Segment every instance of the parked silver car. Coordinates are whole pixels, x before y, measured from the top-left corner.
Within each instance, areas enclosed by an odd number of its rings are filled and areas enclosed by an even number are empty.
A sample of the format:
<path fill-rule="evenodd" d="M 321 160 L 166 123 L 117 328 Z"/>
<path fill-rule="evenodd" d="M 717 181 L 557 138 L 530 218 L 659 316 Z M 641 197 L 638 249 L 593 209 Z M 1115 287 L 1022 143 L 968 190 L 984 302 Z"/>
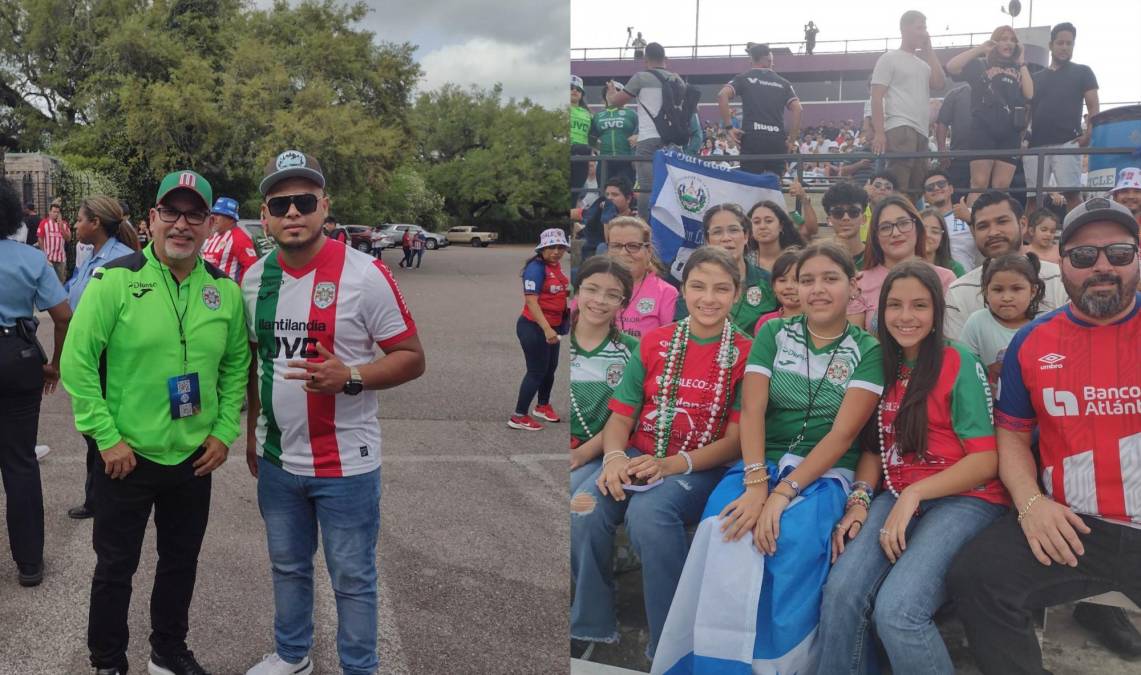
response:
<path fill-rule="evenodd" d="M 423 231 L 426 237 L 425 247 L 429 250 L 433 250 L 450 245 L 446 236 L 426 230 L 419 225 L 411 224 L 386 224 L 381 226 L 381 232 L 392 239 L 391 247 L 399 247 L 405 231 L 410 231 L 414 234 Z"/>

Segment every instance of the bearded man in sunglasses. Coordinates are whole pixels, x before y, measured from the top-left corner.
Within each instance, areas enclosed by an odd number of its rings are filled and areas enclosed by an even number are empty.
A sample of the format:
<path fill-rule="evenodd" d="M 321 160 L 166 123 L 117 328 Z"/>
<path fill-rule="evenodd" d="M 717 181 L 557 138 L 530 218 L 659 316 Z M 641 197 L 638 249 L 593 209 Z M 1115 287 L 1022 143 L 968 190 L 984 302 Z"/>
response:
<path fill-rule="evenodd" d="M 92 480 L 94 511 L 93 544 L 97 558 L 91 591 L 88 630 L 89 659 L 99 675 L 121 675 L 127 672 L 128 622 L 132 577 L 138 566 L 145 531 L 153 507 L 158 557 L 151 597 L 151 656 L 146 671 L 158 675 L 202 675 L 206 673 L 187 646 L 188 612 L 195 586 L 197 562 L 209 517 L 212 471 L 222 464 L 239 432 L 240 409 L 249 360 L 243 303 L 238 283 L 198 256 L 210 231 L 209 219 L 212 190 L 205 178 L 192 171 L 177 171 L 163 178 L 148 219 L 153 241 L 144 251 L 116 259 L 95 270 L 71 321 L 79 329 L 69 334 L 62 353 L 61 376 L 72 401 L 76 429 L 94 439 L 100 452 Z"/>
<path fill-rule="evenodd" d="M 1141 603 L 1141 578 L 1136 571 L 1141 555 L 1141 373 L 1141 316 L 1139 312 L 1138 225 L 1127 208 L 1098 196 L 1074 208 L 1066 216 L 1060 238 L 1061 271 L 1071 303 L 1021 328 L 1005 353 L 995 409 L 1000 476 L 1018 511 L 998 519 L 961 550 L 948 575 L 948 586 L 966 630 L 972 652 L 983 673 L 1043 673 L 1040 649 L 1031 616 L 1032 608 L 1071 602 L 1111 591 L 1121 591 L 1135 603 Z M 1040 430 L 1037 458 L 1031 451 L 1031 431 Z"/>
<path fill-rule="evenodd" d="M 249 404 L 247 458 L 250 473 L 257 478 L 258 503 L 266 528 L 275 599 L 274 651 L 247 671 L 247 675 L 306 675 L 314 669 L 308 654 L 313 642 L 313 561 L 319 532 L 337 601 L 337 649 L 343 674 L 365 675 L 377 672 L 377 578 L 376 555 L 379 521 L 381 439 L 375 390 L 393 387 L 421 376 L 424 370 L 424 355 L 412 317 L 386 264 L 325 235 L 321 228 L 330 208 L 322 169 L 315 157 L 290 149 L 269 162 L 259 189 L 265 198 L 260 213 L 279 249 L 252 265 L 242 282 L 254 355 L 247 392 Z"/>
<path fill-rule="evenodd" d="M 1021 251 L 1023 231 L 1021 220 L 1023 207 L 1005 192 L 991 190 L 981 194 L 972 206 L 970 227 L 975 245 L 983 258 L 992 260 L 1008 254 L 1016 254 Z M 958 340 L 971 313 L 985 308 L 982 274 L 984 265 L 979 265 L 954 281 L 947 290 L 944 330 L 946 337 Z M 1059 266 L 1048 261 L 1041 261 L 1039 275 L 1045 286 L 1045 293 L 1039 305 L 1039 314 L 1043 314 L 1064 305 L 1070 299 L 1063 286 Z"/>

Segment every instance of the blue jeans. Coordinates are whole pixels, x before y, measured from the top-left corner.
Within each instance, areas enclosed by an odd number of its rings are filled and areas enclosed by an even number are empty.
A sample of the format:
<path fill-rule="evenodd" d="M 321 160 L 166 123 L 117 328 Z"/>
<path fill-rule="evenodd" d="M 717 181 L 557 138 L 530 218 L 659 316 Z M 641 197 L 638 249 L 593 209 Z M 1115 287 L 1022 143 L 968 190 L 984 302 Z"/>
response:
<path fill-rule="evenodd" d="M 575 469 L 571 470 L 570 475 L 570 493 L 574 495 L 582 483 L 589 478 L 596 480 L 604 457 L 600 455 L 593 460 Z"/>
<path fill-rule="evenodd" d="M 821 654 L 818 672 L 832 674 L 877 672 L 871 633 L 872 623 L 889 656 L 893 673 L 953 675 L 955 669 L 932 617 L 947 598 L 944 577 L 958 550 L 1008 509 L 975 497 L 955 495 L 922 502 L 919 517 L 911 520 L 906 533 L 906 550 L 893 566 L 879 544 L 879 533 L 897 499 L 889 492 L 883 492 L 873 500 L 867 520 L 833 566 L 824 589 L 820 628 Z"/>
<path fill-rule="evenodd" d="M 624 502 L 600 494 L 596 482 L 602 470 L 600 461 L 598 468 L 581 482 L 572 495 L 589 495 L 594 502 L 589 510 L 572 509 L 571 532 L 571 568 L 575 591 L 571 609 L 571 637 L 588 641 L 615 642 L 618 638 L 614 596 L 615 590 L 611 564 L 616 527 L 624 521 L 629 539 L 642 564 L 643 592 L 650 633 L 648 655 L 652 657 L 664 624 L 687 556 L 689 545 L 685 527 L 698 522 L 707 499 L 726 469 L 722 467 L 690 474 L 668 476 L 662 484 L 646 492 L 627 492 Z M 637 450 L 628 450 L 630 457 L 639 454 Z"/>
<path fill-rule="evenodd" d="M 313 564 L 319 529 L 336 600 L 338 618 L 337 647 L 344 675 L 371 675 L 377 671 L 377 577 L 376 552 L 379 524 L 380 470 L 349 477 L 321 478 L 294 475 L 259 457 L 258 464 L 258 504 L 265 524 L 273 576 L 275 611 L 274 627 L 276 653 L 285 660 L 296 664 L 310 652 L 313 639 Z"/>

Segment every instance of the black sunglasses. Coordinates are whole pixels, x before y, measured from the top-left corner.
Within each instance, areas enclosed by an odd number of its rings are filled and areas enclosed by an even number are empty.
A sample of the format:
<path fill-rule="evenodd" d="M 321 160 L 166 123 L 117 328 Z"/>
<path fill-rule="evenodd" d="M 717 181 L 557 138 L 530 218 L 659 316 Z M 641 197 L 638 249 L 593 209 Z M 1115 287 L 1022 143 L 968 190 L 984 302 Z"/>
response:
<path fill-rule="evenodd" d="M 1134 262 L 1138 249 L 1137 245 L 1129 243 L 1118 243 L 1100 247 L 1089 245 L 1077 246 L 1065 251 L 1060 252 L 1061 257 L 1068 257 L 1072 266 L 1077 269 L 1086 269 L 1095 265 L 1100 253 L 1104 251 L 1107 261 L 1115 267 L 1121 267 L 1129 265 Z"/>
<path fill-rule="evenodd" d="M 850 218 L 857 218 L 864 210 L 856 206 L 842 207 L 837 206 L 830 209 L 829 214 L 831 217 L 838 220 L 843 218 L 845 214 Z"/>
<path fill-rule="evenodd" d="M 934 191 L 946 188 L 949 184 L 947 180 L 941 179 L 925 185 L 924 187 L 926 192 L 934 192 Z"/>
<path fill-rule="evenodd" d="M 313 213 L 317 208 L 319 199 L 317 195 L 307 193 L 301 194 L 275 197 L 270 199 L 266 202 L 267 209 L 272 216 L 277 217 L 284 217 L 288 212 L 291 205 L 296 207 L 298 212 L 302 215 L 307 215 Z"/>

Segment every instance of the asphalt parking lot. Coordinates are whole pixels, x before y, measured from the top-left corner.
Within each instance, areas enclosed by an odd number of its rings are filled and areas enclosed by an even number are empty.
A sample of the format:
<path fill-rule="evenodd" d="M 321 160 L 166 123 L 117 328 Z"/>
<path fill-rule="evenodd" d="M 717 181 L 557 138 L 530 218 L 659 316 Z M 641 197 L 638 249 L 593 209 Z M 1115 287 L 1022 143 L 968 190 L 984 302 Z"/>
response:
<path fill-rule="evenodd" d="M 493 246 L 484 250 L 458 246 L 425 253 L 421 270 L 395 269 L 398 249 L 385 252 L 418 325 L 429 368 L 420 380 L 380 394 L 382 436 L 382 525 L 378 550 L 380 574 L 380 673 L 554 673 L 567 671 L 568 537 L 565 422 L 539 432 L 512 431 L 505 426 L 524 367 L 513 326 L 522 304 L 518 278 L 529 248 Z M 90 672 L 85 641 L 90 580 L 94 564 L 89 521 L 71 521 L 65 511 L 82 499 L 84 443 L 74 429 L 67 395 L 61 391 L 44 400 L 38 441 L 53 448 L 41 464 L 46 524 L 45 578 L 41 587 L 19 588 L 3 530 L 0 539 L 0 675 L 54 675 Z M 257 511 L 255 485 L 243 462 L 244 435 L 214 477 L 211 520 L 202 551 L 188 643 L 205 667 L 217 675 L 242 673 L 272 649 L 272 592 L 262 521 Z M 155 563 L 153 526 L 146 540 L 132 600 L 130 661 L 132 673 L 147 672 L 150 591 Z M 319 673 L 337 673 L 335 601 L 323 563 L 317 563 L 314 660 Z M 558 381 L 553 405 L 565 415 L 567 400 L 565 374 Z M 50 345 L 50 321 L 40 335 Z"/>

